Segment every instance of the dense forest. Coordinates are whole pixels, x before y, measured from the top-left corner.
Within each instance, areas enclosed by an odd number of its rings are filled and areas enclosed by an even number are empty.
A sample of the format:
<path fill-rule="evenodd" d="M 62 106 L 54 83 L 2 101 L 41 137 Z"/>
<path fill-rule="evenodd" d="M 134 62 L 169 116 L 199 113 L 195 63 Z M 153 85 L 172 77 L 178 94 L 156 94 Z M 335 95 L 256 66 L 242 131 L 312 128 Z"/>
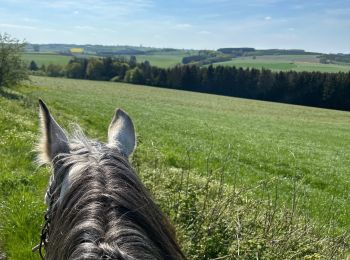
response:
<path fill-rule="evenodd" d="M 260 70 L 221 66 L 213 66 L 201 67 L 193 65 L 183 65 L 165 69 L 153 66 L 148 62 L 137 63 L 136 57 L 131 55 L 130 59 L 122 58 L 73 58 L 64 68 L 58 65 L 50 65 L 39 68 L 32 62 L 30 68 L 36 74 L 44 73 L 49 76 L 65 76 L 69 78 L 74 78 L 96 80 L 117 81 L 161 87 L 208 93 L 245 98 L 271 101 L 302 105 L 337 109 L 350 111 L 350 72 L 346 73 L 297 72 L 293 71 L 283 72 L 274 72 L 264 69 Z"/>

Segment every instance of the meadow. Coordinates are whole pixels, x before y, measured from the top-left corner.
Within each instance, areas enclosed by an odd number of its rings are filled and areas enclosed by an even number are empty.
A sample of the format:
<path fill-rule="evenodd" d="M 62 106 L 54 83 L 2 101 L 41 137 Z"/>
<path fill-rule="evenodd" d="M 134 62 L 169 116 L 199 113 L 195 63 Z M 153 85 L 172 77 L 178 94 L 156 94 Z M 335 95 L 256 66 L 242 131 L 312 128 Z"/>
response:
<path fill-rule="evenodd" d="M 56 64 L 64 66 L 68 64 L 69 60 L 73 57 L 59 54 L 51 53 L 23 53 L 23 60 L 29 64 L 33 59 L 39 67 L 43 65 Z M 162 68 L 166 68 L 174 66 L 180 63 L 180 65 L 184 54 L 173 53 L 175 54 L 165 54 L 143 55 L 136 55 L 137 61 L 139 62 L 143 62 L 147 60 L 154 66 L 157 66 Z M 123 57 L 130 58 L 127 55 Z M 86 56 L 88 58 L 92 56 Z"/>
<path fill-rule="evenodd" d="M 23 53 L 23 59 L 28 65 L 31 61 L 35 61 L 38 66 L 40 67 L 43 65 L 48 66 L 46 65 L 52 64 L 56 64 L 64 66 L 68 64 L 69 60 L 73 57 L 52 53 Z"/>
<path fill-rule="evenodd" d="M 145 179 L 146 186 L 152 190 L 160 204 L 171 214 L 166 208 L 170 202 L 160 190 L 173 189 L 174 184 L 171 173 L 175 174 L 175 181 L 184 172 L 191 171 L 201 184 L 207 187 L 205 179 L 218 172 L 222 172 L 221 181 L 230 187 L 252 191 L 236 207 L 241 208 L 245 201 L 255 201 L 267 197 L 275 197 L 274 204 L 276 208 L 282 207 L 293 208 L 298 205 L 299 213 L 317 226 L 323 227 L 334 236 L 348 232 L 350 225 L 350 181 L 350 113 L 346 112 L 250 100 L 127 84 L 39 77 L 33 77 L 27 85 L 15 87 L 0 96 L 0 133 L 1 137 L 0 168 L 0 220 L 0 249 L 11 259 L 37 259 L 29 250 L 37 243 L 44 210 L 43 197 L 49 174 L 48 168 L 39 167 L 34 163 L 35 155 L 34 149 L 38 134 L 38 98 L 45 100 L 59 123 L 67 129 L 71 129 L 71 122 L 80 124 L 88 136 L 106 141 L 106 130 L 116 106 L 127 111 L 134 120 L 138 137 L 138 147 L 133 159 L 135 167 Z M 190 255 L 199 253 L 190 251 L 196 245 L 185 246 Z M 163 178 L 147 177 L 156 171 Z M 247 242 L 250 246 L 262 246 L 251 242 Z M 185 237 L 180 227 L 180 237 Z"/>
<path fill-rule="evenodd" d="M 231 61 L 216 63 L 213 65 L 235 66 L 237 67 L 263 69 L 262 68 L 278 71 L 287 71 L 291 70 L 300 72 L 304 71 L 308 71 L 310 72 L 315 71 L 335 73 L 338 72 L 350 72 L 350 65 L 330 64 L 323 64 L 319 63 L 319 59 L 314 55 L 266 55 L 264 56 L 256 56 L 255 60 L 253 57 L 233 58 Z"/>
<path fill-rule="evenodd" d="M 137 61 L 140 62 L 149 61 L 151 65 L 156 66 L 161 68 L 165 68 L 172 67 L 178 64 L 181 64 L 182 62 L 183 55 L 176 55 L 156 54 L 154 55 L 136 55 Z"/>

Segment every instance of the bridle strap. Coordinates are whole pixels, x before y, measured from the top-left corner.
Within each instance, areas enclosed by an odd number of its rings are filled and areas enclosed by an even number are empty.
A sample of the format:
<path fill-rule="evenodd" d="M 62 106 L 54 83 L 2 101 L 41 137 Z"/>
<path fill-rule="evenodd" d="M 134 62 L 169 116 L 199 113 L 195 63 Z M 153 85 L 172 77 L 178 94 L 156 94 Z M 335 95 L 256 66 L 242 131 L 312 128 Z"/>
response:
<path fill-rule="evenodd" d="M 45 222 L 43 226 L 41 231 L 40 240 L 39 244 L 32 248 L 32 252 L 39 251 L 39 256 L 40 254 L 41 259 L 45 259 L 45 257 L 43 253 L 43 249 L 47 249 L 46 248 L 48 241 L 48 235 L 50 223 L 49 216 L 49 210 L 47 210 L 47 212 L 45 214 Z"/>
<path fill-rule="evenodd" d="M 45 257 L 43 253 L 43 249 L 47 250 L 46 249 L 48 242 L 48 238 L 50 223 L 50 219 L 51 211 L 53 203 L 52 201 L 52 197 L 51 186 L 46 193 L 46 194 L 50 201 L 50 205 L 47 210 L 44 216 L 44 224 L 42 227 L 39 244 L 32 248 L 32 252 L 33 252 L 39 251 L 39 256 L 40 254 L 41 259 L 45 259 Z"/>

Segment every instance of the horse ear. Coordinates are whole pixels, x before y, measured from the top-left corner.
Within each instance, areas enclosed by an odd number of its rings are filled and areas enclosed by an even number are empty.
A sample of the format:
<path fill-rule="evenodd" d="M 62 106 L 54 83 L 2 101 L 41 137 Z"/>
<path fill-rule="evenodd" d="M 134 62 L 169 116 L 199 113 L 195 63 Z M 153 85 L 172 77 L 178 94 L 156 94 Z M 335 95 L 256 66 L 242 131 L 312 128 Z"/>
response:
<path fill-rule="evenodd" d="M 110 123 L 108 131 L 108 143 L 110 146 L 117 147 L 120 152 L 129 157 L 135 149 L 136 145 L 136 139 L 135 134 L 134 125 L 131 119 L 126 112 L 121 109 L 117 109 L 111 123 Z"/>
<path fill-rule="evenodd" d="M 51 115 L 45 103 L 39 98 L 39 108 L 40 106 L 39 112 L 40 120 L 41 136 L 41 140 L 39 144 L 39 157 L 42 163 L 50 163 L 54 158 L 56 156 L 61 153 L 65 153 L 69 152 L 68 139 L 63 129 L 59 126 L 55 120 Z"/>

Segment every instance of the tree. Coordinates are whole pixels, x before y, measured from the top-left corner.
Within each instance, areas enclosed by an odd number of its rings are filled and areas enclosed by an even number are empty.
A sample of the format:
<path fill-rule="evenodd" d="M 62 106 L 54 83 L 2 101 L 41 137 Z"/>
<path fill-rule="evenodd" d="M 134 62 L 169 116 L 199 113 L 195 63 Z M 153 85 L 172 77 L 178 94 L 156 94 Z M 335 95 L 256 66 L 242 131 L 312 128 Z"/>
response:
<path fill-rule="evenodd" d="M 84 78 L 84 72 L 82 64 L 78 62 L 70 62 L 66 67 L 66 76 L 69 78 Z"/>
<path fill-rule="evenodd" d="M 110 57 L 105 57 L 107 58 L 103 58 L 102 63 L 103 61 L 104 70 L 103 77 L 105 80 L 109 80 L 116 76 L 117 76 L 117 71 L 115 65 L 114 67 L 113 59 Z"/>
<path fill-rule="evenodd" d="M 86 58 L 79 58 L 75 57 L 69 61 L 68 65 L 66 65 L 65 69 L 67 78 L 78 78 L 82 79 L 86 78 L 86 72 L 88 61 Z"/>
<path fill-rule="evenodd" d="M 128 63 L 122 63 L 117 61 L 113 63 L 113 65 L 117 73 L 115 74 L 117 75 L 119 80 L 123 80 L 125 76 L 127 71 L 129 70 L 129 66 Z"/>
<path fill-rule="evenodd" d="M 136 56 L 130 56 L 129 63 L 130 68 L 135 68 L 137 64 L 137 61 Z"/>
<path fill-rule="evenodd" d="M 46 69 L 46 72 L 48 76 L 55 77 L 59 77 L 64 75 L 64 72 L 62 66 L 57 64 L 49 64 Z"/>
<path fill-rule="evenodd" d="M 18 40 L 5 33 L 6 34 L 0 34 L 0 88 L 6 86 L 6 87 L 18 84 L 23 80 L 28 79 L 27 69 L 25 63 L 22 59 L 22 52 L 25 46 L 25 43 Z"/>
<path fill-rule="evenodd" d="M 36 62 L 32 60 L 30 63 L 29 68 L 29 70 L 33 71 L 37 71 L 39 69 L 36 63 L 34 63 Z"/>
<path fill-rule="evenodd" d="M 95 80 L 99 80 L 103 79 L 104 70 L 104 66 L 103 62 L 100 59 L 94 58 L 91 59 L 90 58 L 86 69 L 86 75 L 88 79 Z"/>
<path fill-rule="evenodd" d="M 134 69 L 133 70 L 133 71 L 131 79 L 131 83 L 140 84 L 145 84 L 145 80 L 146 81 L 142 70 L 140 68 L 136 68 Z"/>

